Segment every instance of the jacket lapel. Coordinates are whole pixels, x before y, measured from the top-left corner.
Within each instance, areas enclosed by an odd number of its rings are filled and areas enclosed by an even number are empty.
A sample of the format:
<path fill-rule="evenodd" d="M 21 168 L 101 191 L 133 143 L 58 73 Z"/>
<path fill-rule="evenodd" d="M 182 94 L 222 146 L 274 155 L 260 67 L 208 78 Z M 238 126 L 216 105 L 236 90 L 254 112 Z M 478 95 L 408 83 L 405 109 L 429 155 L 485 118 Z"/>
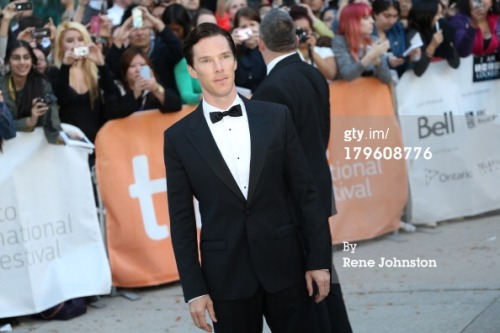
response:
<path fill-rule="evenodd" d="M 266 112 L 256 109 L 252 109 L 252 102 L 245 98 L 241 97 L 245 104 L 248 119 L 251 143 L 251 156 L 249 182 L 248 204 L 250 204 L 254 196 L 261 173 L 266 159 L 267 143 L 267 130 L 266 132 L 267 124 L 266 118 L 262 117 L 262 112 Z"/>
<path fill-rule="evenodd" d="M 212 170 L 229 188 L 233 192 L 245 202 L 245 199 L 225 162 L 223 157 L 218 148 L 204 117 L 201 103 L 194 112 L 186 133 L 188 141 L 192 144 L 194 148 Z"/>

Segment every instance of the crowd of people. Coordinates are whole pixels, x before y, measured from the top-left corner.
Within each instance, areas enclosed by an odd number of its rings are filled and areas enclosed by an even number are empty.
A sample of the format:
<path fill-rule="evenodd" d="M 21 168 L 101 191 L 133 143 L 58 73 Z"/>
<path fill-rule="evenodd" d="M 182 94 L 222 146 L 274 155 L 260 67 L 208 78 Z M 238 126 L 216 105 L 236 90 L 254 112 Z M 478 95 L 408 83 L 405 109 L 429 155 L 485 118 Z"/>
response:
<path fill-rule="evenodd" d="M 424 73 L 430 62 L 445 59 L 453 69 L 460 65 L 460 58 L 471 55 L 482 56 L 500 52 L 499 2 L 494 0 L 463 0 L 449 1 L 429 0 L 399 1 L 395 0 L 349 1 L 304 0 L 300 3 L 276 0 L 249 1 L 245 0 L 180 0 L 176 2 L 161 0 L 108 0 L 67 2 L 56 26 L 53 18 L 44 19 L 33 15 L 33 4 L 22 0 L 16 0 L 3 7 L 0 28 L 0 57 L 3 61 L 0 89 L 3 93 L 3 112 L 12 114 L 17 131 L 30 131 L 36 126 L 43 127 L 49 142 L 57 144 L 61 121 L 77 126 L 92 142 L 103 124 L 108 120 L 127 116 L 136 111 L 152 109 L 168 112 L 180 111 L 183 104 L 196 105 L 201 101 L 201 89 L 198 80 L 190 76 L 188 66 L 182 54 L 182 41 L 191 29 L 200 23 L 211 22 L 230 32 L 237 48 L 236 86 L 248 95 L 253 93 L 266 76 L 266 66 L 260 50 L 259 26 L 262 18 L 272 8 L 279 7 L 288 12 L 294 21 L 299 41 L 297 50 L 302 60 L 318 68 L 326 80 L 352 80 L 362 76 L 374 76 L 384 83 L 393 84 L 407 70 L 413 70 L 418 77 Z M 421 40 L 421 46 L 406 52 L 416 40 Z M 2 131 L 2 141 L 12 137 Z"/>

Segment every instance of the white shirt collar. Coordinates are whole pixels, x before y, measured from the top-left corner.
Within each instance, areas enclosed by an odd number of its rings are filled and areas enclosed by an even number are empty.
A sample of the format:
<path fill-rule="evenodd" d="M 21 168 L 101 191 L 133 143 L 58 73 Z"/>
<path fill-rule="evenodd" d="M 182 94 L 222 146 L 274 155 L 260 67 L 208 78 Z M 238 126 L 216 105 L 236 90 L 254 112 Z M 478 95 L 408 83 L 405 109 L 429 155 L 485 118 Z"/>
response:
<path fill-rule="evenodd" d="M 270 62 L 269 63 L 267 66 L 267 76 L 277 64 L 278 63 L 285 58 L 294 54 L 298 52 L 297 51 L 293 51 L 293 52 L 285 54 L 282 55 L 277 57 Z"/>

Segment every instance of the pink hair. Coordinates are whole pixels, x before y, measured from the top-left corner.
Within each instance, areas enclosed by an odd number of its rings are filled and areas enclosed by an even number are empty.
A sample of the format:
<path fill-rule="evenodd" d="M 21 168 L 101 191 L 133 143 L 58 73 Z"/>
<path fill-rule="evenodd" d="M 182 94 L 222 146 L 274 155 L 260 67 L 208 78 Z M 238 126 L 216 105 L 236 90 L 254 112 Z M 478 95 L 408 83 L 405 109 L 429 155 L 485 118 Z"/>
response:
<path fill-rule="evenodd" d="M 360 27 L 362 17 L 369 16 L 373 13 L 371 7 L 365 3 L 352 3 L 347 5 L 342 9 L 339 20 L 339 34 L 344 36 L 350 49 L 351 53 L 356 60 L 359 60 L 359 50 L 361 46 L 371 45 L 371 37 L 362 35 Z"/>

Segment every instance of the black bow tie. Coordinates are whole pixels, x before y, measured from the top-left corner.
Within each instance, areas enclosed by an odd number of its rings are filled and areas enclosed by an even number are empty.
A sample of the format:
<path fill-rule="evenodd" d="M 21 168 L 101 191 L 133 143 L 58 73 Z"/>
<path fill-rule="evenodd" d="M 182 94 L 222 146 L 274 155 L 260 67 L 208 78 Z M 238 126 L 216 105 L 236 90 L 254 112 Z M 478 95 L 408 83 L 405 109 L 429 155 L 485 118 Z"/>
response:
<path fill-rule="evenodd" d="M 229 109 L 230 110 L 224 111 L 210 112 L 210 118 L 213 124 L 223 119 L 223 117 L 227 116 L 236 117 L 242 116 L 241 106 L 238 104 L 233 106 Z"/>

